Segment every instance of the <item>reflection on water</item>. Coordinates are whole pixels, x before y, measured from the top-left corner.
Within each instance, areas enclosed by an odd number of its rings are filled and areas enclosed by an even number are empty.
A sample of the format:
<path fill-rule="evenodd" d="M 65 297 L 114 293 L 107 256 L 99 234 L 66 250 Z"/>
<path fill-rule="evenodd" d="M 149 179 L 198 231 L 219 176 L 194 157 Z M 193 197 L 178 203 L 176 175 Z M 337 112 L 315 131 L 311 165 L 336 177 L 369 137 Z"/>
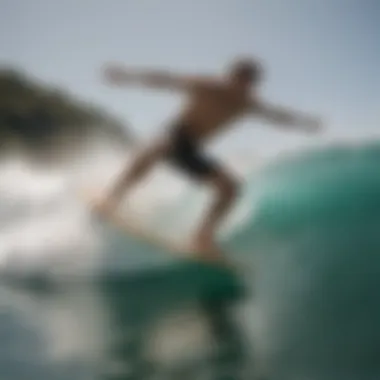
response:
<path fill-rule="evenodd" d="M 2 286 L 0 295 L 1 299 L 0 328 L 1 339 L 0 372 L 0 378 L 17 380 L 34 378 L 47 379 L 79 379 L 94 378 L 94 364 L 102 357 L 103 343 L 102 330 L 104 326 L 102 308 L 98 305 L 99 299 L 86 290 L 78 288 L 75 292 L 44 288 L 32 290 L 18 289 Z"/>
<path fill-rule="evenodd" d="M 250 351 L 249 343 L 240 330 L 241 325 L 231 307 L 243 294 L 243 289 L 236 279 L 223 271 L 210 273 L 210 269 L 178 264 L 164 271 L 151 270 L 134 276 L 106 279 L 100 283 L 72 283 L 64 286 L 50 285 L 46 282 L 31 281 L 27 287 L 5 285 L 1 287 L 0 333 L 2 344 L 0 359 L 0 379 L 44 378 L 49 379 L 134 379 L 198 378 L 203 374 L 206 379 L 222 378 L 229 374 L 238 380 L 241 372 L 251 362 L 246 358 Z M 214 289 L 215 293 L 204 293 L 205 289 Z"/>

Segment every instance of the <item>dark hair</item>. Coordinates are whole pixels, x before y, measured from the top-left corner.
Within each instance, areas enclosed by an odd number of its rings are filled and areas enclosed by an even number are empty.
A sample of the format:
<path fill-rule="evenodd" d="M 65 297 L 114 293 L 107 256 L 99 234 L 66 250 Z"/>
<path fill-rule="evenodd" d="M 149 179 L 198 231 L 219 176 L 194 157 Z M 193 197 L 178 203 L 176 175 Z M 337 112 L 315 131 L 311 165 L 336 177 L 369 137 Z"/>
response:
<path fill-rule="evenodd" d="M 249 79 L 255 81 L 259 80 L 262 76 L 262 70 L 263 72 L 262 66 L 258 61 L 251 59 L 239 59 L 234 62 L 231 66 L 231 73 L 236 76 L 241 76 Z"/>

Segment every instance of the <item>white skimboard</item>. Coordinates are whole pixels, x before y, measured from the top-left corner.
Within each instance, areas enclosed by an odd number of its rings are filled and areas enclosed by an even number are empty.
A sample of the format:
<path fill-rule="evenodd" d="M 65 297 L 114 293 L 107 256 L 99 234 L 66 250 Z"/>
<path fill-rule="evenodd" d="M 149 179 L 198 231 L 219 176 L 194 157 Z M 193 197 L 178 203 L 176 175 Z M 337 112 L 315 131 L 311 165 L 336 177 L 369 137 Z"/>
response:
<path fill-rule="evenodd" d="M 126 234 L 142 242 L 159 248 L 182 259 L 200 262 L 211 265 L 226 267 L 230 269 L 237 269 L 234 265 L 226 260 L 220 260 L 209 259 L 201 256 L 200 253 L 191 248 L 189 244 L 183 244 L 176 242 L 164 237 L 153 231 L 144 228 L 136 221 L 125 216 L 119 211 L 115 210 L 111 211 L 104 206 L 100 206 L 99 198 L 99 192 L 89 191 L 81 191 L 79 195 L 99 217 Z"/>

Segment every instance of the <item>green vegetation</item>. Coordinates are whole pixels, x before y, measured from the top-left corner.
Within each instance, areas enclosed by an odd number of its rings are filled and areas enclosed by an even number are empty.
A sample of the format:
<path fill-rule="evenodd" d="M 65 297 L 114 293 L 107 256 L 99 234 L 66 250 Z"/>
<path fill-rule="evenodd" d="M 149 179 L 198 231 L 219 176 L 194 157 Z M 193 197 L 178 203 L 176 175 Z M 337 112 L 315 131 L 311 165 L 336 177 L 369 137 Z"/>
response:
<path fill-rule="evenodd" d="M 101 138 L 120 145 L 127 145 L 132 142 L 132 138 L 127 129 L 116 119 L 96 106 L 79 100 L 55 88 L 50 88 L 29 78 L 21 72 L 9 69 L 0 69 L 0 153 L 4 154 L 17 148 L 35 158 L 54 157 L 57 152 L 69 152 L 80 147 L 90 139 Z"/>

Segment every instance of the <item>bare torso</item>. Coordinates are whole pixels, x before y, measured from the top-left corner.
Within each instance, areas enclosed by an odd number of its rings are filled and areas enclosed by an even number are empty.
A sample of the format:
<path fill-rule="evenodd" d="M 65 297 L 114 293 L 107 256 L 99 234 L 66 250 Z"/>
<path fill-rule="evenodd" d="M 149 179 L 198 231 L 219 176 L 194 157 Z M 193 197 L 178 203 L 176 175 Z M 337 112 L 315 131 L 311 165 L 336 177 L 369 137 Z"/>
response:
<path fill-rule="evenodd" d="M 200 142 L 211 139 L 225 130 L 235 121 L 246 114 L 251 103 L 251 94 L 237 91 L 227 84 L 222 83 L 212 88 L 203 90 L 196 93 L 192 93 L 180 113 L 177 122 L 187 128 L 187 132 L 196 140 Z"/>

